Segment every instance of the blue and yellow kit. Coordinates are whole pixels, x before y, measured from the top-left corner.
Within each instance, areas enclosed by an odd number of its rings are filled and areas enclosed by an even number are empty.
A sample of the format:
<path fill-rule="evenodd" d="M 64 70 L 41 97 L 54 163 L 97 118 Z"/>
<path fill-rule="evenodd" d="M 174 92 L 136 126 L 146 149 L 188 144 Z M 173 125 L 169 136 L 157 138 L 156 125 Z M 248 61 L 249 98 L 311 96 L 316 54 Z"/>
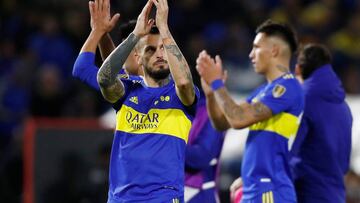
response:
<path fill-rule="evenodd" d="M 111 153 L 110 170 L 109 203 L 116 202 L 179 202 L 177 199 L 181 201 L 183 197 L 184 179 L 184 166 L 185 148 L 195 112 L 196 102 L 189 107 L 184 106 L 176 94 L 174 81 L 172 80 L 165 86 L 157 88 L 153 88 L 146 86 L 141 78 L 136 79 L 138 80 L 122 79 L 125 89 L 125 95 L 113 106 L 117 112 L 117 124 Z M 197 98 L 199 94 L 197 91 Z"/>
<path fill-rule="evenodd" d="M 246 101 L 249 103 L 260 102 L 271 109 L 273 116 L 266 120 L 253 124 L 250 128 L 249 134 L 246 142 L 241 171 L 243 182 L 243 202 L 257 202 L 268 203 L 279 202 L 283 203 L 292 202 L 296 202 L 296 196 L 294 187 L 291 178 L 289 164 L 289 138 L 296 135 L 299 125 L 300 119 L 304 106 L 304 98 L 301 87 L 292 74 L 288 73 L 271 82 L 260 87 L 251 94 Z"/>

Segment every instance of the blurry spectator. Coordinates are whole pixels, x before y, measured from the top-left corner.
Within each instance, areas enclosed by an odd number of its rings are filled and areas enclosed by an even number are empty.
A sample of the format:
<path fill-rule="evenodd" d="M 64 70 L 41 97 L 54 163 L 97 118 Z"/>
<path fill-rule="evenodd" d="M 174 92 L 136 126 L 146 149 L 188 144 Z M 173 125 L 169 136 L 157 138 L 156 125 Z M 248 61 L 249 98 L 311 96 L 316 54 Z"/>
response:
<path fill-rule="evenodd" d="M 29 40 L 29 47 L 37 54 L 39 61 L 40 65 L 47 64 L 53 64 L 61 71 L 60 73 L 64 76 L 71 76 L 71 65 L 75 57 L 74 49 L 70 43 L 67 37 L 62 34 L 60 30 L 60 26 L 58 21 L 55 16 L 49 15 L 44 15 L 42 24 L 41 31 L 32 36 Z"/>
<path fill-rule="evenodd" d="M 30 107 L 31 115 L 35 116 L 48 117 L 60 117 L 63 111 L 64 106 L 66 98 L 65 92 L 63 90 L 63 86 L 61 76 L 58 69 L 55 65 L 51 64 L 44 64 L 38 72 L 37 78 L 35 80 L 32 94 Z"/>
<path fill-rule="evenodd" d="M 349 169 L 351 147 L 352 115 L 349 107 L 345 100 L 345 93 L 341 83 L 332 68 L 331 61 L 331 55 L 326 47 L 318 44 L 307 44 L 300 52 L 298 59 L 296 68 L 299 75 L 304 80 L 303 89 L 305 97 L 305 106 L 300 126 L 294 143 L 291 151 L 293 156 L 290 162 L 293 171 L 295 188 L 298 202 L 305 203 L 345 203 L 345 194 L 344 177 Z"/>

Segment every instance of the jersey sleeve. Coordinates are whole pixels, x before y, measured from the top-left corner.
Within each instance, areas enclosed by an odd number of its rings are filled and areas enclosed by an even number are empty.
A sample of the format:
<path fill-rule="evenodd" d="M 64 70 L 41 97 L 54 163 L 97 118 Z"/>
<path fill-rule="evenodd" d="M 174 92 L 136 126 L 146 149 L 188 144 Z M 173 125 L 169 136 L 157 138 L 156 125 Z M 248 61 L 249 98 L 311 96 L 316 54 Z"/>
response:
<path fill-rule="evenodd" d="M 130 92 L 135 88 L 135 86 L 140 84 L 143 78 L 135 76 L 122 75 L 120 78 L 120 79 L 124 86 L 125 92 L 123 96 L 116 102 L 113 104 L 112 105 L 115 110 L 118 111 L 121 107 L 123 103 L 127 97 Z"/>
<path fill-rule="evenodd" d="M 271 109 L 273 115 L 275 115 L 281 112 L 287 111 L 294 104 L 296 97 L 297 92 L 296 91 L 292 84 L 288 81 L 284 80 L 283 82 L 276 84 L 272 86 L 266 91 L 264 96 L 260 97 L 259 101 L 264 104 L 269 108 Z"/>
<path fill-rule="evenodd" d="M 75 77 L 79 79 L 94 89 L 100 92 L 100 88 L 97 82 L 97 74 L 99 69 L 96 67 L 95 62 L 95 54 L 91 52 L 84 52 L 79 54 L 74 64 L 72 73 L 73 77 Z"/>

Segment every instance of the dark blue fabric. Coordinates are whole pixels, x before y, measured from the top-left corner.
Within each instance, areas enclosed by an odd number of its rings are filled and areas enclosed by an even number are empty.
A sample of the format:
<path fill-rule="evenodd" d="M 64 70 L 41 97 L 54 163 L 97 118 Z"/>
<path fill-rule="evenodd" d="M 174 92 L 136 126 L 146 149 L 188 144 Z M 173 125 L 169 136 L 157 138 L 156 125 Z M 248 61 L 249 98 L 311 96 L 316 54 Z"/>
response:
<path fill-rule="evenodd" d="M 295 185 L 299 202 L 306 203 L 341 203 L 345 202 L 345 190 L 343 177 L 349 168 L 351 145 L 351 139 L 352 117 L 350 110 L 345 100 L 345 93 L 341 83 L 329 64 L 316 70 L 305 82 L 303 86 L 305 97 L 305 107 L 301 125 L 293 146 L 292 151 L 293 156 L 291 160 L 291 164 L 293 171 Z"/>

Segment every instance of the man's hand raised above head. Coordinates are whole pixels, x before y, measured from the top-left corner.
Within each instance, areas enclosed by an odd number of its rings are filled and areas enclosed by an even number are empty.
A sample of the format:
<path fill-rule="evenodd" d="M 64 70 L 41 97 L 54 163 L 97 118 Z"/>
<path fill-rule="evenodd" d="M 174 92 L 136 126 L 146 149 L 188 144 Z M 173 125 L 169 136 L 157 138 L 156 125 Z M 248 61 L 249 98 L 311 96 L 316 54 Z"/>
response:
<path fill-rule="evenodd" d="M 219 56 L 216 56 L 214 60 L 205 50 L 201 52 L 200 52 L 196 62 L 197 63 L 196 68 L 199 74 L 204 81 L 209 85 L 214 81 L 218 79 L 222 79 L 224 78 L 224 74 L 222 66 L 222 62 Z"/>
<path fill-rule="evenodd" d="M 138 37 L 142 37 L 150 32 L 152 26 L 154 25 L 155 21 L 154 19 L 149 19 L 149 15 L 153 4 L 151 0 L 149 0 L 144 7 L 141 12 L 137 19 L 137 22 L 134 30 L 133 33 L 135 35 Z"/>
<path fill-rule="evenodd" d="M 89 7 L 91 19 L 90 23 L 92 31 L 96 31 L 104 34 L 111 31 L 113 29 L 120 17 L 120 13 L 116 13 L 113 17 L 111 17 L 110 10 L 110 0 L 96 0 L 94 1 L 89 1 Z"/>
<path fill-rule="evenodd" d="M 163 32 L 163 35 L 162 36 L 168 34 L 167 32 L 169 28 L 168 27 L 168 13 L 169 11 L 168 4 L 167 0 L 151 0 L 155 5 L 157 9 L 156 12 L 156 23 L 161 35 Z M 167 37 L 169 36 L 164 36 Z"/>

